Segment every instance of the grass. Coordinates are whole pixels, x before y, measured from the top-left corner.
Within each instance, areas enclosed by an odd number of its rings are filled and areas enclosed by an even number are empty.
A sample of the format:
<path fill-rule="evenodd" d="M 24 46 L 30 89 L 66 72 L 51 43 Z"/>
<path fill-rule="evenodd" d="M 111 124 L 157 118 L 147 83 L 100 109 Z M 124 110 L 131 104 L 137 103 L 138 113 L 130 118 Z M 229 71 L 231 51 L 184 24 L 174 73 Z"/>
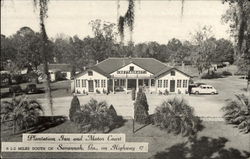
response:
<path fill-rule="evenodd" d="M 111 131 L 110 133 L 126 133 L 126 142 L 149 142 L 149 153 L 117 153 L 113 154 L 105 153 L 12 153 L 4 153 L 2 154 L 4 158 L 11 158 L 17 156 L 21 158 L 36 158 L 42 155 L 45 158 L 109 158 L 149 158 L 158 153 L 162 155 L 166 155 L 166 148 L 175 148 L 176 145 L 186 143 L 188 140 L 188 138 L 167 133 L 166 131 L 158 129 L 153 125 L 149 125 L 145 126 L 143 125 L 135 124 L 135 130 L 139 130 L 134 134 L 132 131 L 132 120 L 128 120 L 123 127 L 118 128 Z M 244 134 L 238 133 L 238 130 L 234 128 L 231 125 L 227 125 L 223 122 L 218 122 L 205 121 L 203 124 L 205 128 L 197 134 L 197 140 L 203 140 L 195 143 L 197 147 L 203 146 L 207 149 L 200 149 L 198 153 L 206 155 L 209 153 L 213 152 L 215 153 L 222 149 L 225 150 L 229 150 L 233 149 L 238 152 L 249 151 L 250 144 L 247 139 L 250 137 L 249 134 Z M 48 129 L 39 133 L 79 133 L 79 132 L 75 124 L 69 121 L 67 121 L 62 124 Z M 21 142 L 21 135 L 14 135 L 6 141 L 17 142 Z M 213 148 L 219 145 L 222 146 L 217 149 Z M 228 155 L 232 155 L 231 152 L 227 152 Z"/>

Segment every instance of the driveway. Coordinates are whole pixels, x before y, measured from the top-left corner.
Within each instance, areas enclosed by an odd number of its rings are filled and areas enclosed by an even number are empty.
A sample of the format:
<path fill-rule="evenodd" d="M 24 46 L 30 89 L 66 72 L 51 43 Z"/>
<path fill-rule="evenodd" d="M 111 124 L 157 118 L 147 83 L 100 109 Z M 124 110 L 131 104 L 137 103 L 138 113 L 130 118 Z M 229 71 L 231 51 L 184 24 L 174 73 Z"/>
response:
<path fill-rule="evenodd" d="M 231 77 L 209 80 L 200 80 L 200 82 L 204 82 L 212 85 L 219 91 L 219 95 L 176 95 L 183 97 L 189 104 L 189 105 L 193 107 L 197 116 L 204 117 L 222 117 L 223 111 L 222 113 L 221 108 L 226 104 L 225 100 L 234 96 L 234 94 L 243 93 L 242 88 L 246 88 L 246 81 L 236 76 L 233 77 Z M 95 98 L 99 101 L 105 100 L 110 105 L 112 104 L 115 108 L 118 114 L 127 117 L 133 117 L 133 102 L 131 99 L 131 94 L 118 93 L 116 94 L 105 95 L 99 94 L 90 94 L 86 96 L 78 96 L 81 104 L 86 104 L 91 98 Z M 71 95 L 66 97 L 59 97 L 53 99 L 54 106 L 54 115 L 64 115 L 68 116 L 69 112 L 70 104 L 72 99 Z M 154 113 L 155 108 L 161 104 L 165 99 L 174 97 L 172 95 L 168 96 L 153 94 L 147 94 L 147 98 L 149 106 L 149 112 L 150 114 Z M 37 99 L 44 105 L 46 99 Z M 46 115 L 48 113 L 48 108 L 44 107 Z"/>

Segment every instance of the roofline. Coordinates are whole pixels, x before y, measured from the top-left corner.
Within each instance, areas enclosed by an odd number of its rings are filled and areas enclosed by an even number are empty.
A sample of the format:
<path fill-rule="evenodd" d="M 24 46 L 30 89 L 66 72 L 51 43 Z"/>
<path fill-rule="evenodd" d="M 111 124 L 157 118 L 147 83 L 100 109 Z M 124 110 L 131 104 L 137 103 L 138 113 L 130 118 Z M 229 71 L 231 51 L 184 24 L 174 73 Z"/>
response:
<path fill-rule="evenodd" d="M 90 71 L 94 71 L 106 77 L 110 77 L 100 72 L 93 69 L 94 65 L 93 67 L 87 69 L 82 72 L 81 72 L 74 76 L 74 78 L 76 78 L 80 76 L 86 72 L 92 70 Z"/>
<path fill-rule="evenodd" d="M 180 72 L 189 77 L 194 77 L 180 70 L 175 67 L 173 67 L 169 69 L 168 70 L 161 73 L 161 74 L 154 76 L 157 77 L 158 77 L 165 73 L 170 71 L 174 69 Z"/>
<path fill-rule="evenodd" d="M 125 65 L 110 73 L 111 74 L 126 66 L 132 63 L 133 64 L 141 68 L 143 68 L 137 64 L 135 64 L 132 60 L 131 62 L 126 65 Z M 144 68 L 143 67 L 144 70 L 154 75 L 155 74 L 151 72 Z"/>

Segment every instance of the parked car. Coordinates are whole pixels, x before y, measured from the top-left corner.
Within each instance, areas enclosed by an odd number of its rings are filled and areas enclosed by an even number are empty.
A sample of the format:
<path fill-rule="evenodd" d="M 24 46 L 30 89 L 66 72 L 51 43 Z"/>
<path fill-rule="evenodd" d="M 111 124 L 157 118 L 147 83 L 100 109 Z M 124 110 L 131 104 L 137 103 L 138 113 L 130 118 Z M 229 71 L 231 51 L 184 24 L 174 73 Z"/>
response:
<path fill-rule="evenodd" d="M 23 91 L 20 85 L 13 85 L 9 87 L 9 93 L 17 93 L 18 94 L 23 92 Z"/>
<path fill-rule="evenodd" d="M 195 87 L 199 87 L 201 85 L 207 85 L 204 83 L 191 83 L 193 84 L 189 84 L 188 93 L 192 94 L 192 89 Z"/>
<path fill-rule="evenodd" d="M 38 90 L 37 89 L 36 84 L 28 84 L 26 87 L 25 91 L 27 94 L 36 93 L 37 93 Z"/>
<path fill-rule="evenodd" d="M 218 92 L 213 86 L 209 85 L 201 85 L 198 87 L 193 87 L 191 91 L 192 93 L 197 94 L 218 94 Z"/>

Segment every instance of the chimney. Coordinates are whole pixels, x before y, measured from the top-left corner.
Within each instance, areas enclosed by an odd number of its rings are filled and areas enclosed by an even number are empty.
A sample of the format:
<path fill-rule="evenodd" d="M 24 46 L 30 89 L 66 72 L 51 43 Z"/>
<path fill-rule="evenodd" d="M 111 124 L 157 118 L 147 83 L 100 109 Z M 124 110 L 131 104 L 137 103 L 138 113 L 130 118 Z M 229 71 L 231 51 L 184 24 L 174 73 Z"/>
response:
<path fill-rule="evenodd" d="M 182 66 L 182 70 L 186 69 L 185 68 L 185 64 L 183 60 L 181 66 Z"/>
<path fill-rule="evenodd" d="M 96 60 L 96 64 L 100 63 L 98 62 L 100 61 Z"/>

